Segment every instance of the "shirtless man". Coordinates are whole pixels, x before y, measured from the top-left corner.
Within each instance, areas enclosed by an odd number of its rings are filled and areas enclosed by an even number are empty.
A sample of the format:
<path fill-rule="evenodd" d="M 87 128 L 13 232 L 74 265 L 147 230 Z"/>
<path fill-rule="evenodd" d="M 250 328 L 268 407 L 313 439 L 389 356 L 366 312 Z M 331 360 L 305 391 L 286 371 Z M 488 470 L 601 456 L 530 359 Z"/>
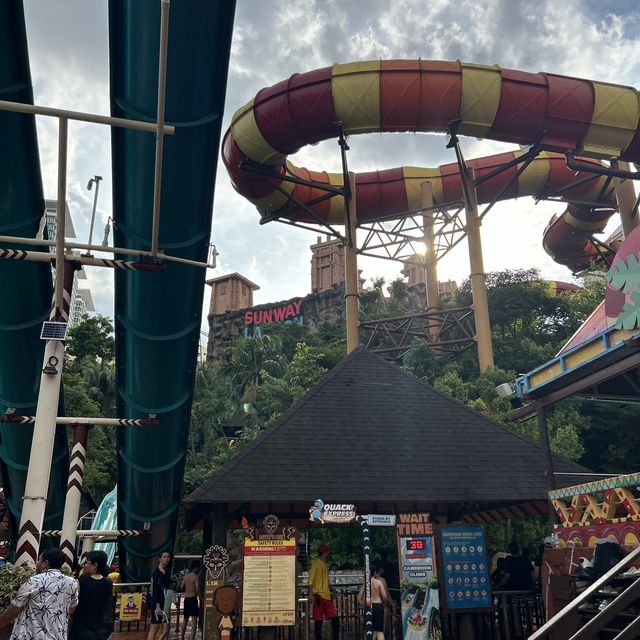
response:
<path fill-rule="evenodd" d="M 183 613 L 184 617 L 184 621 L 181 631 L 181 640 L 184 640 L 189 620 L 189 618 L 193 617 L 192 626 L 191 640 L 194 639 L 197 631 L 199 618 L 199 605 L 198 596 L 200 591 L 199 584 L 199 576 L 200 562 L 196 560 L 191 562 L 189 572 L 182 578 L 181 587 L 185 593 Z"/>
<path fill-rule="evenodd" d="M 358 595 L 358 602 L 363 606 L 371 604 L 373 622 L 374 640 L 384 640 L 384 629 L 385 605 L 389 605 L 391 601 L 386 585 L 386 581 L 381 578 L 382 570 L 379 566 L 373 566 L 371 570 L 371 602 L 367 603 L 365 599 L 365 585 L 363 584 Z"/>

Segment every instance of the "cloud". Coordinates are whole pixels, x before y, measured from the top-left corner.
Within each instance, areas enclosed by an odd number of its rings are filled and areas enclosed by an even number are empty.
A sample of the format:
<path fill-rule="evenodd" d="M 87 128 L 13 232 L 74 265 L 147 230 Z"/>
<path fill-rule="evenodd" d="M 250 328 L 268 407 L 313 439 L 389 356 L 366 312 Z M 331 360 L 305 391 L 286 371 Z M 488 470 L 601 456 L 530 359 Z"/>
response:
<path fill-rule="evenodd" d="M 538 0 L 493 0 L 481 3 L 473 1 L 425 0 L 243 0 L 237 3 L 223 129 L 227 128 L 233 112 L 263 88 L 297 73 L 345 61 L 382 58 L 456 59 L 529 71 L 544 71 L 640 86 L 640 10 L 635 2 L 595 0 Z M 109 113 L 107 4 L 73 0 L 25 0 L 32 72 L 37 103 L 102 113 Z M 261 303 L 309 292 L 309 248 L 317 235 L 275 223 L 259 226 L 259 216 L 252 206 L 232 190 L 224 168 L 219 163 L 214 204 L 212 238 L 220 251 L 219 268 L 208 276 L 239 270 L 262 286 L 255 299 Z M 538 266 L 549 277 L 570 277 L 567 271 L 550 260 L 541 247 L 542 230 L 551 215 L 562 206 L 522 199 L 496 206 L 483 223 L 485 265 L 487 269 Z M 72 125 L 69 155 L 69 200 L 79 238 L 87 238 L 92 195 L 85 191 L 87 179 L 97 172 L 105 178 L 100 191 L 98 237 L 111 210 L 110 134 L 104 126 Z M 351 170 L 362 171 L 402 165 L 433 166 L 454 160 L 443 136 L 407 135 L 351 136 L 349 160 Z M 38 124 L 42 167 L 47 197 L 55 197 L 57 142 L 55 121 L 40 118 Z M 337 142 L 329 141 L 303 149 L 291 160 L 314 169 L 340 170 Z M 112 315 L 112 273 L 87 271 L 99 311 Z M 440 264 L 440 277 L 462 279 L 469 273 L 466 251 L 463 243 Z M 368 258 L 360 260 L 366 278 L 382 274 L 389 279 L 399 275 L 400 265 Z M 462 148 L 467 158 L 489 155 L 507 148 L 503 144 L 464 139 Z"/>

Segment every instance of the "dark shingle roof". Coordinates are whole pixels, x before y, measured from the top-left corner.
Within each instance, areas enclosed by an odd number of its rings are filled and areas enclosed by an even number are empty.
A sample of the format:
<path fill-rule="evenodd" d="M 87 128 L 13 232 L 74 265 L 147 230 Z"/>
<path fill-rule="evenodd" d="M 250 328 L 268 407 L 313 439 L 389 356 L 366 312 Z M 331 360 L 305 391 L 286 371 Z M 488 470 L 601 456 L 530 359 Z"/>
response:
<path fill-rule="evenodd" d="M 200 503 L 247 502 L 311 502 L 318 497 L 333 502 L 464 502 L 501 503 L 547 499 L 543 452 L 540 446 L 436 390 L 398 367 L 361 348 L 345 358 L 272 426 L 186 498 L 187 507 Z M 577 473 L 588 471 L 583 466 L 555 456 L 555 471 Z"/>

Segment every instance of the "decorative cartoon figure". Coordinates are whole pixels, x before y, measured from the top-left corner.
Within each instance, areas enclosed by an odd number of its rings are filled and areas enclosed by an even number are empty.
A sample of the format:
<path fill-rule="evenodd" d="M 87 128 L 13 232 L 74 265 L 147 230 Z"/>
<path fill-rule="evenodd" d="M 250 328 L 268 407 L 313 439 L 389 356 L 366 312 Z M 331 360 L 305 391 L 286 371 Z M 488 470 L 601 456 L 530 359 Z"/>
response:
<path fill-rule="evenodd" d="M 211 579 L 219 579 L 223 572 L 229 560 L 229 555 L 227 549 L 219 545 L 213 545 L 206 550 L 203 562 Z"/>
<path fill-rule="evenodd" d="M 234 624 L 231 618 L 231 614 L 235 611 L 237 602 L 238 592 L 235 587 L 229 585 L 219 587 L 214 594 L 214 605 L 218 611 L 223 615 L 218 626 L 220 630 L 220 636 L 221 640 L 230 640 L 232 637 L 232 631 L 234 628 Z"/>
<path fill-rule="evenodd" d="M 321 499 L 317 499 L 309 510 L 310 516 L 310 522 L 319 522 L 323 523 L 322 514 L 324 503 Z"/>

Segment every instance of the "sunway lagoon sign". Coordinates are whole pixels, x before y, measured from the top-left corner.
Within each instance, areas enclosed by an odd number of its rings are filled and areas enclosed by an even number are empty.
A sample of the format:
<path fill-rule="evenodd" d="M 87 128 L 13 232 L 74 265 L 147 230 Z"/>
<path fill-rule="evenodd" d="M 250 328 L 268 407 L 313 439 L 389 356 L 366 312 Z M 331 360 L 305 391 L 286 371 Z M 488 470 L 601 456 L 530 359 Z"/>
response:
<path fill-rule="evenodd" d="M 304 324 L 303 307 L 303 299 L 298 299 L 289 303 L 267 309 L 250 309 L 245 312 L 244 317 L 244 337 L 256 337 L 262 334 L 261 330 L 261 326 L 273 322 L 280 322 Z"/>

